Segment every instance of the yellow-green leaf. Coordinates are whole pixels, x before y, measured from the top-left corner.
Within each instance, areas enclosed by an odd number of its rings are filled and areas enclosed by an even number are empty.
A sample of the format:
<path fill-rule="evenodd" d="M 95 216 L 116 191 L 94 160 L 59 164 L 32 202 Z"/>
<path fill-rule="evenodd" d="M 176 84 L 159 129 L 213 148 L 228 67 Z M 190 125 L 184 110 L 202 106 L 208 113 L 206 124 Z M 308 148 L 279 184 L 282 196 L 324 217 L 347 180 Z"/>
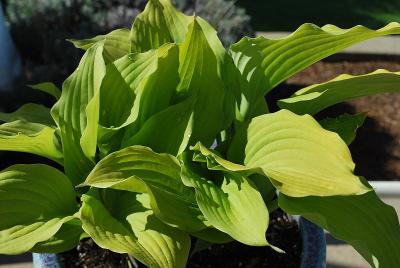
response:
<path fill-rule="evenodd" d="M 63 157 L 62 153 L 59 149 L 60 146 L 55 136 L 56 129 L 49 127 L 45 125 L 18 120 L 0 125 L 0 150 L 7 151 L 12 151 L 30 153 L 42 156 L 50 159 L 61 164 L 63 163 Z"/>
<path fill-rule="evenodd" d="M 384 70 L 379 70 L 365 75 L 355 76 L 344 74 L 339 76 L 334 79 L 324 83 L 309 86 L 298 91 L 290 98 L 279 100 L 278 105 L 282 108 L 287 109 L 299 114 L 314 114 L 332 105 L 345 101 L 364 96 L 387 92 L 400 92 L 400 72 L 391 72 Z"/>
<path fill-rule="evenodd" d="M 104 42 L 99 42 L 87 50 L 78 67 L 74 72 L 64 83 L 61 97 L 52 109 L 52 115 L 61 131 L 61 138 L 63 146 L 65 172 L 75 185 L 80 182 L 89 172 L 94 165 L 94 161 L 97 145 L 97 135 L 99 115 L 99 90 L 105 71 L 105 65 L 102 54 Z"/>
<path fill-rule="evenodd" d="M 81 210 L 81 219 L 83 228 L 93 239 L 98 245 L 102 247 L 118 253 L 128 253 L 147 266 L 153 268 L 184 268 L 187 260 L 190 248 L 190 239 L 188 235 L 177 229 L 166 225 L 155 217 L 149 207 L 150 200 L 147 194 L 138 194 L 122 191 L 105 190 L 102 195 L 105 205 L 100 201 L 99 196 L 91 195 L 83 195 L 82 199 L 83 203 Z M 121 208 L 121 204 L 125 204 Z"/>
<path fill-rule="evenodd" d="M 187 32 L 189 23 L 191 22 L 191 18 L 176 10 L 174 6 L 172 5 L 171 0 L 150 0 L 147 4 L 144 11 L 136 17 L 131 30 L 132 52 L 144 52 L 151 49 L 155 49 L 167 43 L 181 43 Z"/>
<path fill-rule="evenodd" d="M 186 153 L 182 158 L 183 163 L 182 170 L 182 180 L 186 185 L 194 188 L 196 192 L 196 199 L 200 209 L 209 223 L 215 228 L 226 233 L 233 238 L 245 244 L 255 246 L 264 246 L 269 245 L 265 236 L 269 221 L 269 213 L 260 193 L 247 177 L 232 173 L 216 174 L 210 178 L 195 166 L 188 157 Z"/>
<path fill-rule="evenodd" d="M 350 244 L 370 263 L 371 267 L 380 268 L 400 267 L 400 249 L 399 245 L 400 237 L 400 227 L 398 217 L 394 209 L 380 200 L 374 191 L 362 195 L 352 196 L 310 197 L 295 198 L 283 195 L 279 195 L 279 206 L 288 213 L 295 215 L 300 215 L 328 230 L 333 236 L 340 240 L 344 240 Z"/>
<path fill-rule="evenodd" d="M 251 90 L 267 92 L 283 81 L 314 63 L 322 59 L 338 52 L 350 46 L 369 39 L 381 36 L 393 34 L 400 34 L 400 23 L 393 22 L 382 28 L 377 30 L 372 30 L 362 26 L 358 26 L 348 29 L 342 29 L 333 25 L 326 25 L 321 28 L 313 24 L 307 23 L 300 26 L 295 32 L 288 36 L 280 39 L 268 39 L 263 37 L 251 38 L 246 37 L 236 44 L 232 46 L 233 55 L 236 64 L 244 77 L 251 79 L 265 79 L 263 89 L 255 88 Z M 258 74 L 260 70 L 264 73 L 265 78 L 261 78 Z"/>
<path fill-rule="evenodd" d="M 117 29 L 105 35 L 100 35 L 93 38 L 80 40 L 70 39 L 68 41 L 72 42 L 75 47 L 85 50 L 87 50 L 96 44 L 96 43 L 104 41 L 104 47 L 103 54 L 104 58 L 107 63 L 113 62 L 118 59 L 127 54 L 130 53 L 131 44 L 130 39 L 130 31 L 127 29 Z"/>
<path fill-rule="evenodd" d="M 270 178 L 275 186 L 286 195 L 294 197 L 299 197 L 312 195 L 317 196 L 350 195 L 367 193 L 370 189 L 362 184 L 359 178 L 353 174 L 355 165 L 352 160 L 350 152 L 343 140 L 336 133 L 325 130 L 309 115 L 300 116 L 286 110 L 282 110 L 278 112 L 260 116 L 253 119 L 248 130 L 248 141 L 246 148 L 245 166 L 252 168 L 260 168 L 264 174 Z"/>
<path fill-rule="evenodd" d="M 166 223 L 184 230 L 194 232 L 206 228 L 203 217 L 196 203 L 194 190 L 184 185 L 181 180 L 180 176 L 181 168 L 177 159 L 171 155 L 165 154 L 157 154 L 147 147 L 139 146 L 131 146 L 111 154 L 100 161 L 86 179 L 83 185 L 101 188 L 109 188 L 137 192 L 143 192 L 148 193 L 151 201 L 151 207 L 155 215 Z"/>
<path fill-rule="evenodd" d="M 0 223 L 0 254 L 19 254 L 31 250 L 36 244 L 47 240 L 57 233 L 64 223 L 70 221 L 74 216 L 78 209 L 73 188 L 69 180 L 59 171 L 54 168 L 44 165 L 37 164 L 33 165 L 16 165 L 0 172 L 0 214 L 2 215 Z"/>

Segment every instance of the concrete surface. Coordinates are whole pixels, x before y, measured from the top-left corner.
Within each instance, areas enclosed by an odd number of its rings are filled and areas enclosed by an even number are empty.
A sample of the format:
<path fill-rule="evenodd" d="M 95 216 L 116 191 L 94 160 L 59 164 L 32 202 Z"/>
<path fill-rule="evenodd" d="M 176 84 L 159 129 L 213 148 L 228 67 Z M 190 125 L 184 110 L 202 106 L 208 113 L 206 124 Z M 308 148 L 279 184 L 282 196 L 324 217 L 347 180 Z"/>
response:
<path fill-rule="evenodd" d="M 368 40 L 352 46 L 342 51 L 341 53 L 358 54 L 363 54 L 386 55 L 400 55 L 400 37 L 396 36 L 386 36 L 384 37 L 380 37 Z M 287 32 L 257 32 L 256 35 L 259 36 L 263 36 L 269 39 L 279 39 L 287 36 L 291 33 Z"/>

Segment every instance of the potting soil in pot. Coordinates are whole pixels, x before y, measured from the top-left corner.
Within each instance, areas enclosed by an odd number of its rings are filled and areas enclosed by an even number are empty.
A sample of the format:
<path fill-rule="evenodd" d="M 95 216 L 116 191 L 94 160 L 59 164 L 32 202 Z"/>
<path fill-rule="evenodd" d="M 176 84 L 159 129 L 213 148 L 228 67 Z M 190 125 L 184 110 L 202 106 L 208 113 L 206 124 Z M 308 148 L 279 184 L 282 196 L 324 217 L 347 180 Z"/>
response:
<path fill-rule="evenodd" d="M 262 268 L 266 267 L 271 268 L 295 268 L 299 267 L 301 258 L 302 246 L 301 235 L 297 223 L 289 218 L 282 211 L 277 211 L 271 214 L 270 225 L 267 234 L 267 238 L 270 243 L 284 250 L 287 254 L 280 254 L 268 247 L 250 247 L 237 242 L 233 242 L 221 245 L 214 245 L 202 251 L 195 254 L 189 261 L 187 267 L 192 268 L 249 268 L 253 267 Z M 60 255 L 60 258 L 66 268 L 72 267 L 93 268 L 123 268 L 128 267 L 129 257 L 125 254 L 117 254 L 99 247 L 90 239 L 85 239 L 74 249 Z M 146 267 L 141 265 L 138 263 L 139 267 Z"/>

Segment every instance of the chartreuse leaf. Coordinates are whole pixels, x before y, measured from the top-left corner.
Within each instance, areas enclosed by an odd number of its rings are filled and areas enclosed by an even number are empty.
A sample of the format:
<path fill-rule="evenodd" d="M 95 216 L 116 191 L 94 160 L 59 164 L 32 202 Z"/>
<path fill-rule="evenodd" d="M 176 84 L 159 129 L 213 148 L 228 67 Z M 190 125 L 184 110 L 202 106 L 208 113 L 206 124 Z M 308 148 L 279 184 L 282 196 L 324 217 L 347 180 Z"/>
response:
<path fill-rule="evenodd" d="M 154 66 L 155 69 L 153 73 L 147 77 L 147 78 L 136 91 L 136 98 L 132 109 L 131 116 L 135 121 L 131 125 L 127 127 L 123 142 L 122 141 L 123 146 L 136 145 L 135 141 L 131 140 L 132 136 L 136 134 L 138 130 L 142 127 L 149 118 L 170 106 L 171 103 L 175 94 L 176 87 L 179 83 L 178 68 L 179 64 L 178 53 L 178 46 L 171 44 L 163 46 L 156 50 L 157 54 L 157 59 Z M 154 135 L 149 135 L 145 140 L 150 141 L 157 137 Z"/>
<path fill-rule="evenodd" d="M 144 11 L 136 17 L 131 30 L 132 52 L 144 52 L 151 49 L 155 49 L 167 43 L 181 43 L 187 32 L 189 23 L 191 22 L 191 18 L 176 10 L 170 0 L 150 0 L 146 6 Z"/>
<path fill-rule="evenodd" d="M 87 232 L 98 245 L 102 247 L 118 253 L 127 253 L 134 256 L 135 258 L 149 267 L 160 268 L 184 268 L 188 257 L 190 246 L 190 239 L 188 235 L 181 231 L 165 224 L 154 216 L 150 208 L 150 197 L 146 194 L 139 194 L 123 191 L 117 191 L 106 189 L 103 193 L 102 197 L 104 204 L 100 201 L 100 196 L 90 195 L 83 195 L 82 199 L 83 203 L 81 210 L 81 217 L 83 229 Z"/>
<path fill-rule="evenodd" d="M 116 60 L 129 53 L 131 48 L 130 35 L 130 31 L 127 29 L 117 29 L 105 35 L 100 35 L 93 38 L 80 40 L 70 39 L 68 41 L 72 42 L 75 47 L 85 50 L 87 50 L 95 45 L 96 43 L 104 41 L 104 48 L 103 55 L 106 62 L 112 62 Z"/>
<path fill-rule="evenodd" d="M 4 113 L 0 112 L 0 121 L 9 122 L 13 121 L 22 120 L 34 123 L 38 123 L 50 126 L 55 125 L 54 121 L 51 117 L 50 113 L 50 109 L 42 105 L 33 103 L 29 103 L 22 106 L 17 110 L 11 113 Z"/>
<path fill-rule="evenodd" d="M 89 172 L 94 165 L 94 159 L 97 146 L 97 134 L 99 115 L 99 91 L 105 70 L 105 64 L 102 56 L 104 43 L 100 42 L 87 50 L 78 67 L 74 72 L 64 83 L 61 97 L 52 109 L 52 115 L 61 130 L 61 138 L 63 146 L 64 160 L 64 166 L 67 176 L 76 184 L 80 182 Z"/>
<path fill-rule="evenodd" d="M 282 193 L 294 197 L 299 197 L 313 195 L 318 196 L 349 195 L 362 194 L 371 190 L 364 186 L 357 176 L 353 175 L 354 164 L 347 146 L 337 134 L 323 129 L 310 115 L 299 116 L 287 110 L 282 110 L 278 112 L 257 117 L 251 121 L 248 131 L 248 141 L 246 148 L 245 166 L 252 168 L 261 168 L 262 172 L 271 179 L 273 183 Z"/>
<path fill-rule="evenodd" d="M 195 103 L 195 97 L 192 96 L 184 101 L 175 105 L 171 106 L 149 118 L 143 125 L 137 133 L 128 140 L 132 144 L 138 144 L 149 147 L 158 152 L 166 152 L 174 155 L 178 155 L 186 149 L 192 132 L 193 122 L 193 108 Z M 163 135 L 154 135 L 161 129 L 163 130 Z"/>
<path fill-rule="evenodd" d="M 236 44 L 232 46 L 232 55 L 236 64 L 247 84 L 247 89 L 253 90 L 264 94 L 286 79 L 316 62 L 324 58 L 340 51 L 352 45 L 371 38 L 393 34 L 400 34 L 400 23 L 391 23 L 384 27 L 376 31 L 360 26 L 356 26 L 350 29 L 342 29 L 332 25 L 326 25 L 321 28 L 313 24 L 306 23 L 302 25 L 293 33 L 285 38 L 273 40 L 262 37 L 252 38 L 244 38 Z M 262 88 L 258 87 L 252 88 L 253 85 L 261 85 L 264 84 Z M 259 75 L 262 70 L 264 78 Z"/>
<path fill-rule="evenodd" d="M 16 165 L 4 170 L 0 174 L 0 213 L 2 216 L 0 223 L 0 254 L 19 254 L 30 250 L 38 243 L 49 239 L 58 232 L 64 223 L 72 220 L 78 209 L 73 188 L 69 180 L 60 171 L 45 165 L 36 164 L 32 165 Z"/>
<path fill-rule="evenodd" d="M 324 119 L 319 122 L 322 127 L 330 131 L 336 132 L 346 143 L 348 145 L 352 143 L 356 136 L 356 132 L 359 127 L 363 125 L 366 115 L 365 113 L 361 113 L 353 115 L 344 114 L 338 117 L 334 118 L 328 118 Z"/>
<path fill-rule="evenodd" d="M 339 76 L 334 79 L 327 82 L 310 86 L 296 92 L 292 97 L 278 101 L 278 105 L 282 108 L 290 110 L 298 114 L 314 114 L 334 104 L 359 97 L 371 95 L 379 93 L 390 92 L 399 92 L 400 76 L 400 72 L 391 72 L 384 70 L 378 70 L 369 74 L 357 76 L 353 76 L 345 74 Z"/>
<path fill-rule="evenodd" d="M 179 80 L 178 73 L 178 47 L 173 44 L 167 44 L 156 50 L 152 50 L 145 53 L 127 55 L 114 63 L 107 66 L 107 70 L 105 78 L 101 88 L 101 115 L 100 122 L 102 126 L 100 141 L 103 145 L 112 142 L 113 139 L 120 143 L 122 139 L 123 146 L 133 145 L 135 141 L 129 141 L 147 120 L 152 116 L 165 109 L 169 106 Z M 125 128 L 125 138 L 113 137 L 117 132 L 121 132 L 121 128 Z M 147 138 L 148 142 L 155 138 L 155 135 L 149 135 Z"/>
<path fill-rule="evenodd" d="M 176 67 L 177 57 L 177 46 L 172 44 L 168 44 L 156 50 L 152 50 L 144 53 L 134 54 L 127 55 L 107 66 L 106 73 L 101 89 L 101 112 L 102 116 L 99 120 L 104 127 L 123 127 L 137 120 L 139 107 L 135 107 L 135 111 L 132 109 L 136 96 L 140 94 L 150 77 L 163 67 L 163 69 L 174 69 L 170 67 Z M 166 91 L 169 92 L 168 88 Z M 163 76 L 162 78 L 166 80 Z"/>
<path fill-rule="evenodd" d="M 253 170 L 242 165 L 231 162 L 224 159 L 215 152 L 202 145 L 199 141 L 195 146 L 191 147 L 194 152 L 193 160 L 199 162 L 203 162 L 207 163 L 207 168 L 211 170 L 219 170 L 229 172 L 240 173 L 246 175 L 250 175 L 257 172 L 257 169 L 253 169 Z"/>
<path fill-rule="evenodd" d="M 56 99 L 58 100 L 59 99 L 61 95 L 61 91 L 54 83 L 50 82 L 45 82 L 41 83 L 33 85 L 28 85 L 30 88 L 39 90 L 49 94 L 50 95 L 51 95 Z"/>
<path fill-rule="evenodd" d="M 230 53 L 236 69 L 232 68 L 229 70 L 230 76 L 236 76 L 236 81 L 230 86 L 239 90 L 236 97 L 237 101 L 237 110 L 236 119 L 242 122 L 250 119 L 255 116 L 259 115 L 256 111 L 260 105 L 257 105 L 263 98 L 268 86 L 268 80 L 264 73 L 263 69 L 261 68 L 262 60 L 259 51 L 252 46 L 248 38 L 243 38 L 241 41 L 231 46 Z"/>
<path fill-rule="evenodd" d="M 45 241 L 37 243 L 31 250 L 32 252 L 43 253 L 61 253 L 72 249 L 77 246 L 82 238 L 88 236 L 84 232 L 81 226 L 81 222 L 77 219 L 73 219 L 63 224 L 56 234 L 55 234 L 49 239 Z"/>
<path fill-rule="evenodd" d="M 206 228 L 202 214 L 197 206 L 194 191 L 183 184 L 180 178 L 181 168 L 177 159 L 171 155 L 154 153 L 151 149 L 141 146 L 132 146 L 113 153 L 104 158 L 98 163 L 82 185 L 91 186 L 101 188 L 110 188 L 130 191 L 135 192 L 144 192 L 148 193 L 151 201 L 151 207 L 157 217 L 169 224 L 177 227 L 183 230 L 194 232 Z"/>
<path fill-rule="evenodd" d="M 275 195 L 276 191 L 275 187 L 262 175 L 258 174 L 259 170 L 258 168 L 253 169 L 245 167 L 245 166 L 228 161 L 219 156 L 217 152 L 207 148 L 199 142 L 194 146 L 190 149 L 194 151 L 193 160 L 197 162 L 201 162 L 206 163 L 209 170 L 219 170 L 230 173 L 239 174 L 246 176 L 251 180 L 258 189 L 266 204 L 270 202 Z"/>
<path fill-rule="evenodd" d="M 400 247 L 398 246 L 400 239 L 400 225 L 395 210 L 381 201 L 373 190 L 363 195 L 319 197 L 314 196 L 298 198 L 287 196 L 283 194 L 279 195 L 279 206 L 288 213 L 295 215 L 300 215 L 317 224 L 328 231 L 337 239 L 346 241 L 350 244 L 375 268 L 388 268 L 400 266 Z"/>
<path fill-rule="evenodd" d="M 189 31 L 183 42 L 179 47 L 179 57 L 180 65 L 179 67 L 180 83 L 177 90 L 179 96 L 185 96 L 195 94 L 197 99 L 193 114 L 193 130 L 191 138 L 191 142 L 202 141 L 206 146 L 211 145 L 217 133 L 221 131 L 227 123 L 224 121 L 230 119 L 224 117 L 224 97 L 225 93 L 223 84 L 218 71 L 219 66 L 217 57 L 214 53 L 199 23 L 196 18 L 189 26 Z"/>
<path fill-rule="evenodd" d="M 269 213 L 259 192 L 249 179 L 238 174 L 228 173 L 215 173 L 213 177 L 211 174 L 202 174 L 189 160 L 187 154 L 181 155 L 184 163 L 182 167 L 182 180 L 186 185 L 194 188 L 196 192 L 196 199 L 200 209 L 210 224 L 217 229 L 227 234 L 236 240 L 245 244 L 253 246 L 264 246 L 269 245 L 265 236 L 269 221 Z"/>
<path fill-rule="evenodd" d="M 58 140 L 54 138 L 56 129 L 40 124 L 18 120 L 0 125 L 0 150 L 7 151 L 12 151 L 30 153 L 42 156 L 50 159 L 61 164 L 63 163 L 63 156 L 59 148 Z"/>
<path fill-rule="evenodd" d="M 173 65 L 178 62 L 165 61 L 164 65 L 160 63 L 155 80 L 162 84 L 164 95 L 170 92 L 175 92 L 176 86 L 179 100 L 186 100 L 174 108 L 173 112 L 184 112 L 184 116 L 174 124 L 170 115 L 166 115 L 167 110 L 160 114 L 154 115 L 151 121 L 147 123 L 146 128 L 135 135 L 139 126 L 136 122 L 126 131 L 123 146 L 139 144 L 151 146 L 155 149 L 173 154 L 180 153 L 186 146 L 186 142 L 181 136 L 190 137 L 190 142 L 201 140 L 207 143 L 211 143 L 217 133 L 230 123 L 230 119 L 226 115 L 226 106 L 230 105 L 226 100 L 222 81 L 219 72 L 221 58 L 225 50 L 216 45 L 219 41 L 214 30 L 199 19 L 195 19 L 189 27 L 189 31 L 184 41 L 179 47 L 179 72 L 180 82 L 177 86 L 179 77 L 174 84 L 175 74 Z M 141 103 L 147 102 L 152 104 L 152 107 L 165 107 L 166 102 L 154 106 L 155 98 L 163 100 L 162 95 L 156 83 L 149 83 L 138 96 Z M 171 142 L 166 139 L 161 139 L 155 135 L 147 135 L 154 131 L 160 120 L 166 120 L 162 124 L 173 124 L 174 128 L 165 128 L 166 136 L 178 134 Z M 148 104 L 136 105 L 140 101 L 135 101 L 135 106 L 140 107 L 145 111 Z M 145 112 L 140 112 L 147 121 L 148 117 Z M 165 68 L 170 72 L 161 72 Z M 164 81 L 170 81 L 169 85 Z M 155 113 L 146 112 L 150 115 Z M 140 119 L 139 123 L 145 121 Z"/>

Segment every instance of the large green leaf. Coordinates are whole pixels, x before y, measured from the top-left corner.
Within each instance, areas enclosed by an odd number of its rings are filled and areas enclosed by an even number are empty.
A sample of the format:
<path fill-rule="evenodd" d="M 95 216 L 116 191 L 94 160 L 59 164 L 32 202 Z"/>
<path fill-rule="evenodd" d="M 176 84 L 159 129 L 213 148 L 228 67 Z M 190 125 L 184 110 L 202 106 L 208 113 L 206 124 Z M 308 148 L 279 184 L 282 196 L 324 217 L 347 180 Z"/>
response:
<path fill-rule="evenodd" d="M 80 40 L 70 39 L 68 40 L 73 43 L 75 47 L 80 48 L 84 50 L 87 50 L 95 45 L 96 43 L 104 41 L 104 46 L 103 55 L 106 62 L 113 62 L 118 59 L 127 54 L 130 53 L 131 46 L 130 37 L 130 31 L 127 29 L 117 29 L 105 35 L 100 35 L 93 38 Z"/>
<path fill-rule="evenodd" d="M 138 144 L 152 148 L 155 152 L 165 152 L 174 155 L 178 155 L 186 149 L 192 132 L 193 124 L 193 109 L 195 100 L 195 97 L 191 97 L 186 100 L 170 107 L 154 115 L 147 120 L 136 134 L 129 138 L 129 144 Z M 156 135 L 160 130 L 162 130 L 163 135 Z"/>
<path fill-rule="evenodd" d="M 355 138 L 357 129 L 362 126 L 366 117 L 366 113 L 361 113 L 353 115 L 344 114 L 338 117 L 334 118 L 327 118 L 320 121 L 319 120 L 319 124 L 324 128 L 331 131 L 338 133 L 341 138 L 345 141 L 347 145 L 351 144 Z"/>
<path fill-rule="evenodd" d="M 37 243 L 31 250 L 32 252 L 43 253 L 61 253 L 70 250 L 74 248 L 78 245 L 81 238 L 87 236 L 83 231 L 81 226 L 81 222 L 77 219 L 73 219 L 63 224 L 56 234 L 55 234 L 49 239 L 45 241 Z"/>
<path fill-rule="evenodd" d="M 52 110 L 52 115 L 61 130 L 61 138 L 63 146 L 65 171 L 68 177 L 76 184 L 80 182 L 89 172 L 94 165 L 97 143 L 97 134 L 99 115 L 99 91 L 105 70 L 105 65 L 102 54 L 104 42 L 100 42 L 87 50 L 75 72 L 64 82 L 63 89 L 61 97 Z"/>
<path fill-rule="evenodd" d="M 400 34 L 400 23 L 391 23 L 384 27 L 376 31 L 360 26 L 356 26 L 350 29 L 342 29 L 332 25 L 326 25 L 321 28 L 313 24 L 306 23 L 302 25 L 292 34 L 284 38 L 273 40 L 262 37 L 252 38 L 244 38 L 236 44 L 232 46 L 231 51 L 236 65 L 240 71 L 246 84 L 244 89 L 254 91 L 254 94 L 265 93 L 270 90 L 283 81 L 314 63 L 324 58 L 340 51 L 352 45 L 371 38 L 393 34 Z M 264 75 L 264 79 L 261 75 L 262 71 Z"/>
<path fill-rule="evenodd" d="M 148 50 L 157 48 L 167 43 L 181 43 L 187 32 L 188 26 L 191 21 L 191 18 L 176 10 L 170 0 L 150 0 L 146 6 L 144 11 L 136 17 L 131 30 L 132 52 L 144 52 Z"/>
<path fill-rule="evenodd" d="M 261 168 L 264 174 L 269 177 L 277 188 L 286 195 L 297 197 L 312 195 L 319 196 L 346 195 L 361 194 L 371 190 L 362 184 L 358 177 L 353 174 L 355 166 L 353 162 L 349 151 L 345 143 L 336 133 L 325 130 L 309 115 L 300 116 L 286 110 L 257 117 L 251 121 L 248 131 L 248 141 L 246 148 L 245 166 L 252 168 Z"/>
<path fill-rule="evenodd" d="M 22 152 L 36 154 L 48 158 L 61 164 L 63 163 L 63 157 L 62 153 L 59 149 L 58 141 L 55 137 L 55 133 L 56 129 L 40 124 L 18 120 L 0 125 L 0 150 Z"/>
<path fill-rule="evenodd" d="M 123 146 L 136 145 L 131 139 L 150 117 L 167 108 L 172 103 L 176 88 L 179 82 L 178 69 L 179 64 L 178 57 L 178 47 L 174 45 L 166 45 L 161 47 L 157 50 L 158 58 L 155 62 L 154 68 L 154 72 L 142 83 L 140 88 L 136 92 L 136 98 L 132 108 L 132 112 L 130 116 L 134 121 L 131 125 L 127 127 L 123 142 Z M 157 136 L 151 135 L 146 138 L 151 141 L 153 139 Z"/>
<path fill-rule="evenodd" d="M 102 247 L 118 253 L 128 253 L 149 267 L 154 268 L 184 268 L 188 257 L 190 246 L 190 237 L 182 231 L 166 225 L 155 217 L 149 207 L 150 200 L 148 194 L 138 194 L 122 191 L 110 192 L 110 190 L 105 190 L 101 198 L 105 204 L 100 201 L 100 196 L 96 196 L 82 195 L 83 204 L 81 210 L 81 217 L 83 229 L 89 234 L 98 245 Z"/>
<path fill-rule="evenodd" d="M 45 82 L 41 83 L 32 85 L 28 85 L 30 88 L 39 90 L 48 94 L 52 96 L 57 100 L 61 97 L 61 91 L 54 83 L 50 82 Z"/>
<path fill-rule="evenodd" d="M 6 122 L 21 120 L 50 126 L 55 125 L 54 121 L 51 117 L 50 113 L 50 109 L 42 105 L 33 103 L 29 103 L 22 106 L 17 110 L 11 113 L 4 113 L 0 112 L 0 120 Z"/>
<path fill-rule="evenodd" d="M 197 99 L 193 114 L 193 131 L 191 137 L 191 142 L 201 141 L 206 145 L 211 145 L 216 136 L 226 125 L 229 118 L 225 117 L 224 87 L 218 70 L 219 66 L 218 59 L 211 47 L 211 45 L 196 18 L 189 26 L 189 31 L 183 42 L 179 47 L 179 57 L 180 65 L 179 67 L 180 83 L 177 90 L 179 96 L 185 96 L 195 94 Z"/>
<path fill-rule="evenodd" d="M 183 155 L 182 158 L 184 164 L 182 168 L 182 180 L 186 185 L 194 188 L 196 192 L 196 199 L 200 209 L 210 224 L 217 229 L 226 233 L 236 240 L 248 245 L 257 246 L 262 246 L 269 245 L 265 236 L 269 221 L 269 213 L 259 192 L 249 179 L 241 175 L 230 173 L 226 173 L 204 174 L 190 162 L 187 155 Z"/>
<path fill-rule="evenodd" d="M 400 225 L 395 210 L 381 201 L 373 191 L 365 194 L 356 196 L 309 197 L 295 198 L 286 196 L 282 194 L 279 197 L 279 206 L 287 212 L 293 215 L 300 215 L 328 230 L 337 239 L 346 241 L 350 244 L 375 268 L 385 268 L 400 267 L 400 249 L 399 245 L 400 237 Z"/>
<path fill-rule="evenodd" d="M 269 180 L 266 179 L 264 175 L 258 174 L 259 171 L 258 168 L 252 169 L 239 164 L 234 163 L 226 160 L 221 157 L 217 152 L 207 148 L 200 143 L 198 143 L 190 149 L 194 151 L 193 158 L 194 161 L 199 162 L 206 163 L 209 170 L 218 170 L 230 173 L 236 174 L 240 174 L 249 178 L 254 184 L 257 188 L 263 198 L 265 203 L 268 204 L 273 198 L 275 196 L 276 190 Z"/>
<path fill-rule="evenodd" d="M 178 46 L 171 44 L 163 46 L 156 50 L 152 50 L 145 53 L 127 55 L 114 63 L 107 66 L 107 71 L 101 89 L 101 115 L 100 122 L 102 126 L 100 141 L 103 145 L 115 140 L 120 143 L 122 138 L 113 136 L 117 133 L 120 133 L 122 128 L 128 129 L 123 142 L 125 147 L 131 144 L 129 140 L 151 116 L 159 112 L 169 106 L 177 84 L 179 79 L 178 74 Z M 155 137 L 149 136 L 149 139 Z"/>
<path fill-rule="evenodd" d="M 4 170 L 0 174 L 0 212 L 1 216 L 0 227 L 0 253 L 5 254 L 19 254 L 30 250 L 38 243 L 49 239 L 58 232 L 62 225 L 73 218 L 78 209 L 73 188 L 69 180 L 59 171 L 51 167 L 44 165 L 37 164 L 33 165 L 16 165 Z"/>
<path fill-rule="evenodd" d="M 152 50 L 144 53 L 126 55 L 112 64 L 107 66 L 106 74 L 101 89 L 101 112 L 102 116 L 100 119 L 103 126 L 108 127 L 122 127 L 135 121 L 138 115 L 138 110 L 135 115 L 131 110 L 136 97 L 143 89 L 150 77 L 156 73 L 159 68 L 159 64 L 164 58 L 165 69 L 168 65 L 169 59 L 172 68 L 176 65 L 175 61 L 177 50 L 176 45 L 168 44 L 156 50 Z"/>
<path fill-rule="evenodd" d="M 332 105 L 359 97 L 371 95 L 386 92 L 400 92 L 400 72 L 395 73 L 384 70 L 378 70 L 369 74 L 357 76 L 353 76 L 345 74 L 339 76 L 334 79 L 324 83 L 309 86 L 296 92 L 292 97 L 278 101 L 278 105 L 282 108 L 290 110 L 298 114 L 314 114 Z"/>
<path fill-rule="evenodd" d="M 101 188 L 110 188 L 138 192 L 145 192 L 149 194 L 151 202 L 151 207 L 158 218 L 171 225 L 187 231 L 194 232 L 206 228 L 202 214 L 197 206 L 193 189 L 187 187 L 181 182 L 180 175 L 181 168 L 177 159 L 170 155 L 154 153 L 151 149 L 141 146 L 131 146 L 109 155 L 100 161 L 89 175 L 83 185 L 91 186 Z"/>
<path fill-rule="evenodd" d="M 237 112 L 236 119 L 242 122 L 250 119 L 259 114 L 255 114 L 258 106 L 257 104 L 263 97 L 267 90 L 268 80 L 261 67 L 262 59 L 258 50 L 251 45 L 249 39 L 245 38 L 230 47 L 230 52 L 234 65 L 237 68 L 232 67 L 228 70 L 231 76 L 236 76 L 236 79 L 231 86 L 240 92 L 236 93 L 237 105 Z"/>

